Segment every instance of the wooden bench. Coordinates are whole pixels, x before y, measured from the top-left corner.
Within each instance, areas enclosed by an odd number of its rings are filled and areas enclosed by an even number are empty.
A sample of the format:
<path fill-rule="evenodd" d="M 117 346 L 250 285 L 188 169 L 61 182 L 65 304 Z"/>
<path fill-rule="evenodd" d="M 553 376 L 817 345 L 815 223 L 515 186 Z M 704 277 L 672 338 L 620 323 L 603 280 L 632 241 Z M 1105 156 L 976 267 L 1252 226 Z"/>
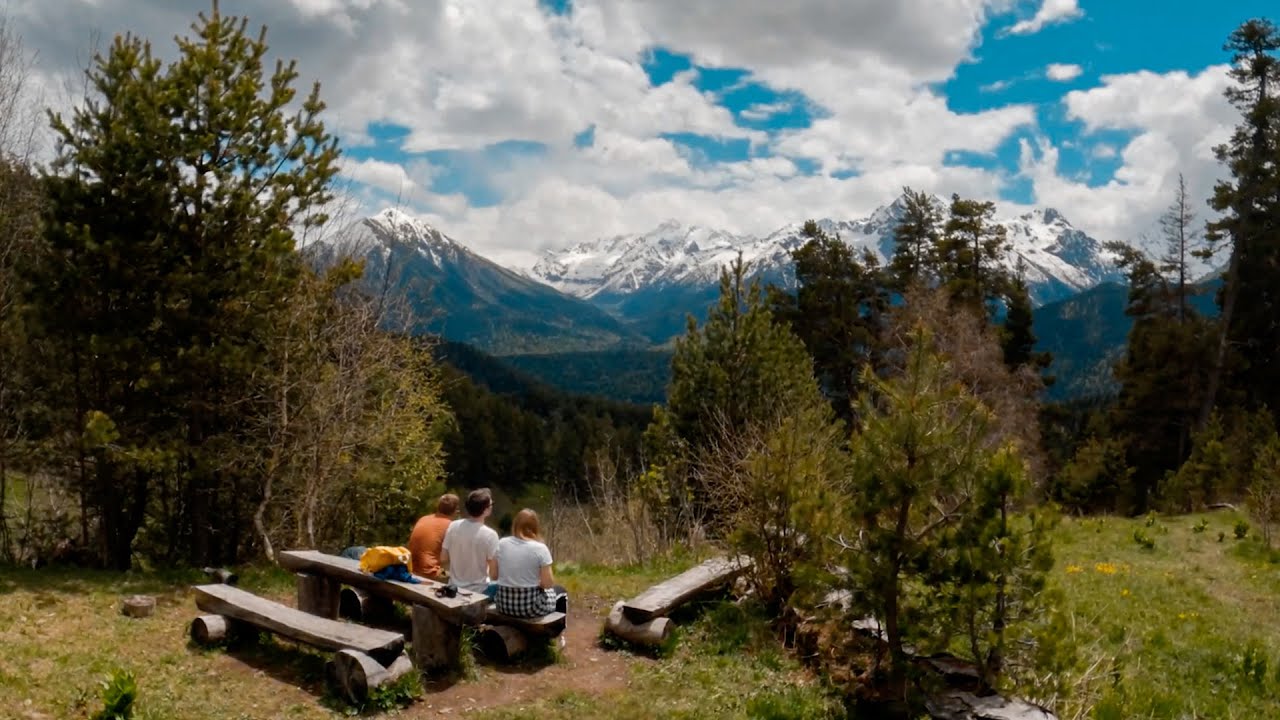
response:
<path fill-rule="evenodd" d="M 298 606 L 302 610 L 333 619 L 341 614 L 357 619 L 386 612 L 379 603 L 402 602 L 412 606 L 413 652 L 420 669 L 430 671 L 458 668 L 462 625 L 482 626 L 480 640 L 488 655 L 497 659 L 511 659 L 527 649 L 528 636 L 551 638 L 561 635 L 566 625 L 566 614 L 554 613 L 538 618 L 516 618 L 497 612 L 488 598 L 481 593 L 459 590 L 454 599 L 436 594 L 445 584 L 418 576 L 419 584 L 380 579 L 362 571 L 357 560 L 310 550 L 279 552 L 278 561 L 281 566 L 298 574 Z"/>
<path fill-rule="evenodd" d="M 341 694 L 354 703 L 362 703 L 370 690 L 412 672 L 413 666 L 404 650 L 404 639 L 401 634 L 323 618 L 260 597 L 230 585 L 212 584 L 193 587 L 197 608 L 211 614 L 198 617 L 191 623 L 191 636 L 198 643 L 207 645 L 222 641 L 237 624 L 269 631 L 297 642 L 336 652 L 328 667 L 330 678 Z"/>
<path fill-rule="evenodd" d="M 642 645 L 657 646 L 666 640 L 671 630 L 668 615 L 689 601 L 729 584 L 750 567 L 752 561 L 746 555 L 733 558 L 719 557 L 710 559 L 678 575 L 653 586 L 629 601 L 618 601 L 605 621 L 605 630 L 630 642 Z"/>
<path fill-rule="evenodd" d="M 523 652 L 529 642 L 526 636 L 554 638 L 565 630 L 566 616 L 561 612 L 538 618 L 517 618 L 498 613 L 484 594 L 462 590 L 453 598 L 439 596 L 436 591 L 445 584 L 424 578 L 417 584 L 383 580 L 360 570 L 359 561 L 311 550 L 296 550 L 280 552 L 277 560 L 281 566 L 298 574 L 298 607 L 321 617 L 336 618 L 345 600 L 349 615 L 361 617 L 372 608 L 374 598 L 412 605 L 413 653 L 420 669 L 430 671 L 458 668 L 462 625 L 481 626 L 481 641 L 492 658 L 509 659 Z M 343 594 L 343 584 L 355 589 L 352 593 Z"/>
<path fill-rule="evenodd" d="M 566 627 L 566 613 L 554 612 L 540 617 L 530 618 L 522 618 L 506 615 L 497 611 L 491 603 L 487 609 L 485 620 L 478 639 L 482 652 L 488 657 L 495 660 L 510 660 L 520 655 L 528 648 L 530 636 L 547 641 L 562 634 Z"/>

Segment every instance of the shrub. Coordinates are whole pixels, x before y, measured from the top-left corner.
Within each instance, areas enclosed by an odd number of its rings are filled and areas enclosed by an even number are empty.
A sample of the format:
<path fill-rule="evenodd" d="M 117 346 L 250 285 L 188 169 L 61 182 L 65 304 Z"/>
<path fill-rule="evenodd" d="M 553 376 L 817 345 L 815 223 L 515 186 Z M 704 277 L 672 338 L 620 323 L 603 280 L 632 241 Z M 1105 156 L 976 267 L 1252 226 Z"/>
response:
<path fill-rule="evenodd" d="M 100 682 L 104 708 L 93 716 L 93 720 L 130 720 L 133 716 L 133 706 L 136 700 L 138 692 L 135 678 L 132 672 L 118 668 L 110 678 L 105 678 Z"/>

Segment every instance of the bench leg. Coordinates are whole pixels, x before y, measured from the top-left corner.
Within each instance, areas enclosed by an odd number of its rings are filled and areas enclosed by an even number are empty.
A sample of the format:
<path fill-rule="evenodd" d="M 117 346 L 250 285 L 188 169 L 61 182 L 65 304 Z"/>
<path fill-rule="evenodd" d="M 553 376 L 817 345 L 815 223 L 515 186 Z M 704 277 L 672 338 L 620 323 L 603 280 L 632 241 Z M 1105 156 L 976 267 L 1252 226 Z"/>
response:
<path fill-rule="evenodd" d="M 389 622 L 394 615 L 394 606 L 393 602 L 383 597 L 370 595 L 361 589 L 350 587 L 343 587 L 340 592 L 339 615 L 344 618 L 359 622 L 374 623 L 382 623 Z"/>
<path fill-rule="evenodd" d="M 330 619 L 337 619 L 338 615 L 341 586 L 339 582 L 323 576 L 300 573 L 297 576 L 297 599 L 298 609 L 311 614 Z"/>
<path fill-rule="evenodd" d="M 451 673 L 461 669 L 460 647 L 461 643 L 461 630 L 460 626 L 447 622 L 429 607 L 415 604 L 412 609 L 412 638 L 414 659 L 420 672 L 432 674 Z"/>
<path fill-rule="evenodd" d="M 227 639 L 229 624 L 226 618 L 220 615 L 205 615 L 197 617 L 192 623 L 190 629 L 193 640 L 202 645 L 214 645 Z"/>
<path fill-rule="evenodd" d="M 506 662 L 515 659 L 527 650 L 529 642 L 528 637 L 521 631 L 515 628 L 507 626 L 484 626 L 479 637 L 480 646 L 485 655 L 493 660 Z"/>
<path fill-rule="evenodd" d="M 356 650 L 345 649 L 337 652 L 328 665 L 331 680 L 343 697 L 353 704 L 359 705 L 366 700 L 371 690 L 394 681 L 413 672 L 413 667 L 408 657 L 402 654 L 393 661 L 391 665 L 384 667 L 367 655 Z"/>
<path fill-rule="evenodd" d="M 662 617 L 638 624 L 630 622 L 623 613 L 624 601 L 618 601 L 606 619 L 605 628 L 608 632 L 634 644 L 653 647 L 659 646 L 667 640 L 672 629 L 668 618 Z"/>

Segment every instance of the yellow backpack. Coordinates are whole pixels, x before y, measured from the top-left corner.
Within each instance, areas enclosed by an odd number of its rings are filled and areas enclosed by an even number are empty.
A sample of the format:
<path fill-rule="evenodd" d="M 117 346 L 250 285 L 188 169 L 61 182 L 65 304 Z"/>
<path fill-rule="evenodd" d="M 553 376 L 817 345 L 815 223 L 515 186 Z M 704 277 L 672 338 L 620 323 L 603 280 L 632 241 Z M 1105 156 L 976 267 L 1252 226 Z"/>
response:
<path fill-rule="evenodd" d="M 367 549 L 360 558 L 360 567 L 363 572 L 370 573 L 375 573 L 390 565 L 401 564 L 405 565 L 412 574 L 413 570 L 410 551 L 406 547 L 376 546 Z"/>

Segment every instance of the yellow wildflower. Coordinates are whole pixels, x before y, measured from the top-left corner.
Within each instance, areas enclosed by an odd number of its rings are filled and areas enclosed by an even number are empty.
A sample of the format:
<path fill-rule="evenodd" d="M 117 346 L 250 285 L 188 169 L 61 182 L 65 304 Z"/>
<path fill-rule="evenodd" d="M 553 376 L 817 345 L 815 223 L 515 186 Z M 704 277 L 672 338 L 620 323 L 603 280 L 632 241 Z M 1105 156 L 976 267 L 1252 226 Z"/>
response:
<path fill-rule="evenodd" d="M 1070 565 L 1070 564 L 1066 566 L 1065 570 L 1067 574 L 1074 574 L 1079 573 L 1083 571 L 1083 567 L 1076 565 Z"/>

